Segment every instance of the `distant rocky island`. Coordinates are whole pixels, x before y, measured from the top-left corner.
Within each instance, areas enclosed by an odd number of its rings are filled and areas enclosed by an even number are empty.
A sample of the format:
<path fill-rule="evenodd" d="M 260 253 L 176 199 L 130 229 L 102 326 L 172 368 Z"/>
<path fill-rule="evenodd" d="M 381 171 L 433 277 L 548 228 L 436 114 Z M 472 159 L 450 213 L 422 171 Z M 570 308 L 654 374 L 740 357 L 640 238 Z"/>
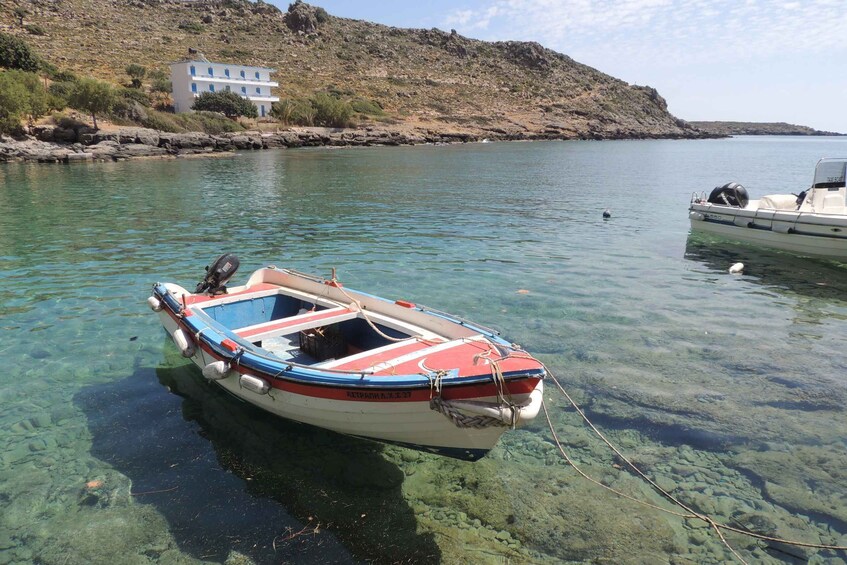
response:
<path fill-rule="evenodd" d="M 709 133 L 722 136 L 749 135 L 773 135 L 816 136 L 843 136 L 847 134 L 818 130 L 805 126 L 790 124 L 783 122 L 746 122 L 724 121 L 690 121 L 689 124 L 696 128 Z"/>

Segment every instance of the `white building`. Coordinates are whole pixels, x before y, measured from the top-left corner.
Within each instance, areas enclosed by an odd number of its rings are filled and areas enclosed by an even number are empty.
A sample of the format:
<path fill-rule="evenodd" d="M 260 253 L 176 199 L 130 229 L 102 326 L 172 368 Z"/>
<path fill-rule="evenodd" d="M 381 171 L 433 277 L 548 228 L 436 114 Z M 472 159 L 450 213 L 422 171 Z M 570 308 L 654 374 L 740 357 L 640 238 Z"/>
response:
<path fill-rule="evenodd" d="M 199 54 L 199 60 L 184 61 L 170 64 L 172 89 L 175 111 L 179 113 L 190 111 L 196 97 L 205 92 L 232 91 L 253 102 L 256 106 L 260 117 L 266 116 L 270 111 L 272 103 L 279 101 L 279 97 L 271 95 L 271 88 L 279 86 L 277 82 L 270 80 L 270 74 L 276 71 L 269 68 L 209 62 Z"/>

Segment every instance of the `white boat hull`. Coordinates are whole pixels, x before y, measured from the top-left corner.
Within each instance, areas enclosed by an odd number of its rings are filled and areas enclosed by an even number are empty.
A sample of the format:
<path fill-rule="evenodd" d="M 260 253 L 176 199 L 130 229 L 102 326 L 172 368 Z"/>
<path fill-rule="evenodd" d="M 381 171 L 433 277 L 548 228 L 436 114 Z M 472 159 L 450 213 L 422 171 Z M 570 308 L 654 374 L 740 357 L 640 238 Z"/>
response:
<path fill-rule="evenodd" d="M 691 204 L 689 217 L 692 230 L 714 234 L 737 241 L 785 251 L 800 255 L 823 257 L 837 259 L 847 259 L 847 217 L 768 210 L 749 210 L 710 204 Z"/>

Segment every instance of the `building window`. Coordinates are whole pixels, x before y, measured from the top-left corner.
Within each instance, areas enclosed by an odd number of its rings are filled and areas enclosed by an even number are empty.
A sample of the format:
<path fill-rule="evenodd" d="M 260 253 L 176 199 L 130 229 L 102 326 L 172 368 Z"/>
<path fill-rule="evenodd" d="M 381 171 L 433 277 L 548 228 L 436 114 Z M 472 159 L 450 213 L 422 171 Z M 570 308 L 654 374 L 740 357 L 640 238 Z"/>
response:
<path fill-rule="evenodd" d="M 261 89 L 260 87 L 256 87 L 256 94 L 261 94 Z"/>
<path fill-rule="evenodd" d="M 194 65 L 190 66 L 190 74 L 191 76 L 195 76 L 196 74 L 196 69 Z"/>
<path fill-rule="evenodd" d="M 240 71 L 240 76 L 241 78 L 245 78 L 245 71 L 243 70 Z"/>
<path fill-rule="evenodd" d="M 192 83 L 191 86 L 191 91 L 194 93 L 198 92 L 197 91 L 197 85 L 196 83 Z"/>
<path fill-rule="evenodd" d="M 260 78 L 260 74 L 257 70 L 255 73 L 255 77 L 258 81 Z"/>
<path fill-rule="evenodd" d="M 245 86 L 242 86 L 241 89 L 242 94 L 245 94 L 246 96 L 247 90 Z"/>
<path fill-rule="evenodd" d="M 229 69 L 225 69 L 224 73 L 226 77 L 230 77 L 230 71 Z"/>
<path fill-rule="evenodd" d="M 215 86 L 212 84 L 210 84 L 209 87 L 209 91 L 211 92 L 215 92 Z"/>
<path fill-rule="evenodd" d="M 208 70 L 208 75 L 210 76 L 214 76 L 213 68 L 211 67 L 209 67 Z"/>
<path fill-rule="evenodd" d="M 261 110 L 261 117 L 265 117 L 265 105 L 262 105 L 260 106 Z"/>

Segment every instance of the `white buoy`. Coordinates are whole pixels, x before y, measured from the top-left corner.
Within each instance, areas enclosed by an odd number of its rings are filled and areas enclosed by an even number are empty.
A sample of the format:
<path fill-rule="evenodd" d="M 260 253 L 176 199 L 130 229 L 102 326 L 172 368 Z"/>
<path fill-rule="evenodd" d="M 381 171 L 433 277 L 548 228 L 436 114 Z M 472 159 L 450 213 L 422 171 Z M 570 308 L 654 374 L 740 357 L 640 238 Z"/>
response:
<path fill-rule="evenodd" d="M 269 384 L 263 379 L 247 374 L 242 374 L 239 380 L 240 385 L 244 388 L 261 395 L 267 394 L 270 388 Z"/>
<path fill-rule="evenodd" d="M 729 269 L 729 273 L 732 274 L 742 274 L 744 269 L 744 264 L 740 262 L 733 264 Z"/>
<path fill-rule="evenodd" d="M 194 344 L 183 329 L 179 328 L 173 332 L 172 337 L 175 344 L 180 351 L 183 357 L 189 358 L 193 356 L 195 351 Z"/>
<path fill-rule="evenodd" d="M 230 368 L 230 364 L 223 361 L 216 361 L 206 365 L 202 370 L 202 374 L 209 380 L 220 380 L 229 376 Z"/>
<path fill-rule="evenodd" d="M 162 303 L 159 299 L 154 296 L 150 296 L 147 300 L 148 305 L 153 311 L 157 312 L 161 311 L 163 307 Z"/>

